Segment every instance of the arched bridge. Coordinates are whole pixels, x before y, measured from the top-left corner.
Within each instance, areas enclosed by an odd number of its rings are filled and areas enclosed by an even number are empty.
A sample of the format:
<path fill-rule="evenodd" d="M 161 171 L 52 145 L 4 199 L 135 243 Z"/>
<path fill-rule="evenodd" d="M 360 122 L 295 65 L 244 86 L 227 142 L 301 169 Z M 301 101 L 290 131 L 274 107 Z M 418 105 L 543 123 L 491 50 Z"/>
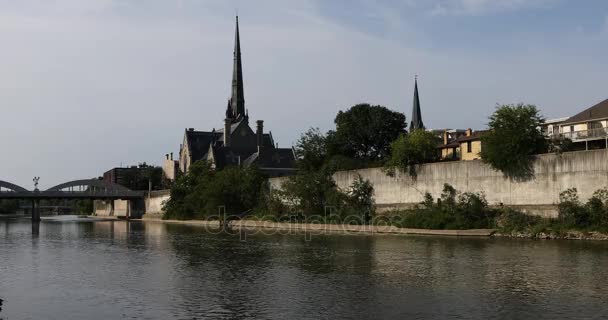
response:
<path fill-rule="evenodd" d="M 96 179 L 89 180 L 77 180 L 61 184 L 48 189 L 44 191 L 37 190 L 29 191 L 24 188 L 14 184 L 0 180 L 0 199 L 88 199 L 111 200 L 121 199 L 126 200 L 139 199 L 143 198 L 143 193 L 131 190 L 120 185 Z"/>
<path fill-rule="evenodd" d="M 32 201 L 32 221 L 40 221 L 40 200 L 47 199 L 80 199 L 103 200 L 132 200 L 143 199 L 144 193 L 131 190 L 120 185 L 95 179 L 89 180 L 77 180 L 61 184 L 44 191 L 37 190 L 31 191 L 12 183 L 0 180 L 0 200 L 5 199 L 23 199 Z"/>

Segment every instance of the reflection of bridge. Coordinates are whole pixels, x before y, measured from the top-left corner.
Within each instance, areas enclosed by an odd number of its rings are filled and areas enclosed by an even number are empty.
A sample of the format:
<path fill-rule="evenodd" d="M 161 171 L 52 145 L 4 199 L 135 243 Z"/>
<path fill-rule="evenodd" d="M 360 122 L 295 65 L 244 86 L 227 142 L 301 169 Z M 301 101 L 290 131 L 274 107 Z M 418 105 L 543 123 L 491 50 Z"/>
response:
<path fill-rule="evenodd" d="M 40 200 L 47 199 L 80 199 L 103 200 L 132 200 L 143 199 L 144 193 L 133 191 L 120 185 L 100 180 L 77 180 L 61 184 L 44 191 L 37 190 L 31 191 L 14 184 L 0 180 L 0 200 L 5 199 L 23 199 L 32 201 L 32 221 L 40 221 Z"/>

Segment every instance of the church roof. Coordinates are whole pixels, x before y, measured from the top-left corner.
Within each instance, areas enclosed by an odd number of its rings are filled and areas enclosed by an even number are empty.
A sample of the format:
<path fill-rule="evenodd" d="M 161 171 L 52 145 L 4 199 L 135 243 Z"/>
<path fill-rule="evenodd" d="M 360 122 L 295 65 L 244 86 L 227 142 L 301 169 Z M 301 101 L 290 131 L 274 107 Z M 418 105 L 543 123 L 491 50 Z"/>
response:
<path fill-rule="evenodd" d="M 247 166 L 254 164 L 261 168 L 295 168 L 295 156 L 291 148 L 275 148 L 273 149 L 262 149 L 261 152 L 256 152 L 246 159 L 243 164 Z"/>
<path fill-rule="evenodd" d="M 199 160 L 205 158 L 207 153 L 209 149 L 209 145 L 223 135 L 217 132 L 198 131 L 190 130 L 186 130 L 186 138 L 190 153 L 191 156 L 194 161 Z"/>

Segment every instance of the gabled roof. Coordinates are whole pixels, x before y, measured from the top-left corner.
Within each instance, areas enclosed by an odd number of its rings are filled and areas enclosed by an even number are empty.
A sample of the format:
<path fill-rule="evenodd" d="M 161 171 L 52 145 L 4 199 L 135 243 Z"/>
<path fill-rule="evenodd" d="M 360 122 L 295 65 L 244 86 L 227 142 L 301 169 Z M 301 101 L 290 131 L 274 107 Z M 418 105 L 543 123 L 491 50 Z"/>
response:
<path fill-rule="evenodd" d="M 456 141 L 460 143 L 464 142 L 471 141 L 481 140 L 481 137 L 488 131 L 486 130 L 483 130 L 479 131 L 475 131 L 471 133 L 471 136 L 466 136 L 466 135 L 458 137 L 456 140 Z"/>
<path fill-rule="evenodd" d="M 567 119 L 564 123 L 570 123 L 583 122 L 598 119 L 608 118 L 608 99 L 607 99 Z"/>
<path fill-rule="evenodd" d="M 214 141 L 218 139 L 223 135 L 217 132 L 196 131 L 190 130 L 186 130 L 186 138 L 190 153 L 190 155 L 194 161 L 206 158 L 206 155 L 209 149 L 209 145 Z"/>
<path fill-rule="evenodd" d="M 447 144 L 444 144 L 442 143 L 437 146 L 437 148 L 442 149 L 448 148 L 452 148 L 459 147 L 460 145 L 460 143 L 455 139 L 453 140 Z"/>

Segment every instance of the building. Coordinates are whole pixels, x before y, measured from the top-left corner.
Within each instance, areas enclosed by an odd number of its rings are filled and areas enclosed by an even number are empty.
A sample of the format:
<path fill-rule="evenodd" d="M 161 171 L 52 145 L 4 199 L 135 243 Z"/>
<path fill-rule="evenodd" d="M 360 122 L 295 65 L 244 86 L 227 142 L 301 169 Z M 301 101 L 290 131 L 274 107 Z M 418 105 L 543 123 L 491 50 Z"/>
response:
<path fill-rule="evenodd" d="M 586 109 L 575 115 L 557 124 L 557 131 L 553 128 L 552 138 L 556 139 L 568 139 L 572 141 L 574 145 L 574 149 L 583 150 L 607 148 L 608 142 L 608 99 Z"/>
<path fill-rule="evenodd" d="M 545 121 L 540 128 L 544 135 L 550 138 L 556 134 L 560 133 L 560 125 L 564 123 L 567 119 L 570 119 L 567 117 L 560 117 L 562 118 L 558 118 L 546 120 Z"/>
<path fill-rule="evenodd" d="M 150 187 L 153 190 L 158 190 L 163 188 L 162 175 L 162 169 L 159 167 L 150 166 L 145 163 L 142 163 L 137 166 L 123 167 L 117 167 L 106 171 L 103 175 L 103 180 L 110 183 L 118 184 L 132 190 L 148 190 Z"/>
<path fill-rule="evenodd" d="M 193 128 L 185 129 L 183 141 L 180 147 L 179 160 L 179 170 L 183 173 L 187 172 L 193 163 L 200 160 L 209 161 L 213 168 L 219 169 L 232 165 L 255 166 L 270 176 L 281 176 L 293 174 L 295 170 L 295 156 L 292 148 L 279 148 L 275 142 L 271 132 L 264 133 L 264 120 L 257 120 L 255 131 L 250 127 L 248 111 L 245 107 L 243 74 L 242 65 L 238 16 L 236 17 L 236 23 L 231 96 L 226 106 L 224 122 L 220 129 L 208 131 L 197 131 Z"/>
<path fill-rule="evenodd" d="M 482 143 L 481 138 L 486 131 L 474 131 L 469 128 L 463 134 L 459 134 L 459 130 L 445 130 L 443 136 L 443 142 L 437 147 L 440 155 L 440 160 L 475 160 L 480 158 L 480 154 L 482 147 Z"/>
<path fill-rule="evenodd" d="M 171 182 L 175 180 L 179 174 L 179 161 L 173 159 L 173 154 L 172 152 L 169 154 L 165 154 L 165 159 L 162 165 L 163 176 L 163 180 Z"/>
<path fill-rule="evenodd" d="M 439 155 L 439 159 L 444 160 L 460 160 L 460 144 L 456 140 L 461 136 L 465 135 L 466 130 L 458 129 L 435 129 L 429 131 L 434 134 L 441 143 L 438 145 Z"/>

